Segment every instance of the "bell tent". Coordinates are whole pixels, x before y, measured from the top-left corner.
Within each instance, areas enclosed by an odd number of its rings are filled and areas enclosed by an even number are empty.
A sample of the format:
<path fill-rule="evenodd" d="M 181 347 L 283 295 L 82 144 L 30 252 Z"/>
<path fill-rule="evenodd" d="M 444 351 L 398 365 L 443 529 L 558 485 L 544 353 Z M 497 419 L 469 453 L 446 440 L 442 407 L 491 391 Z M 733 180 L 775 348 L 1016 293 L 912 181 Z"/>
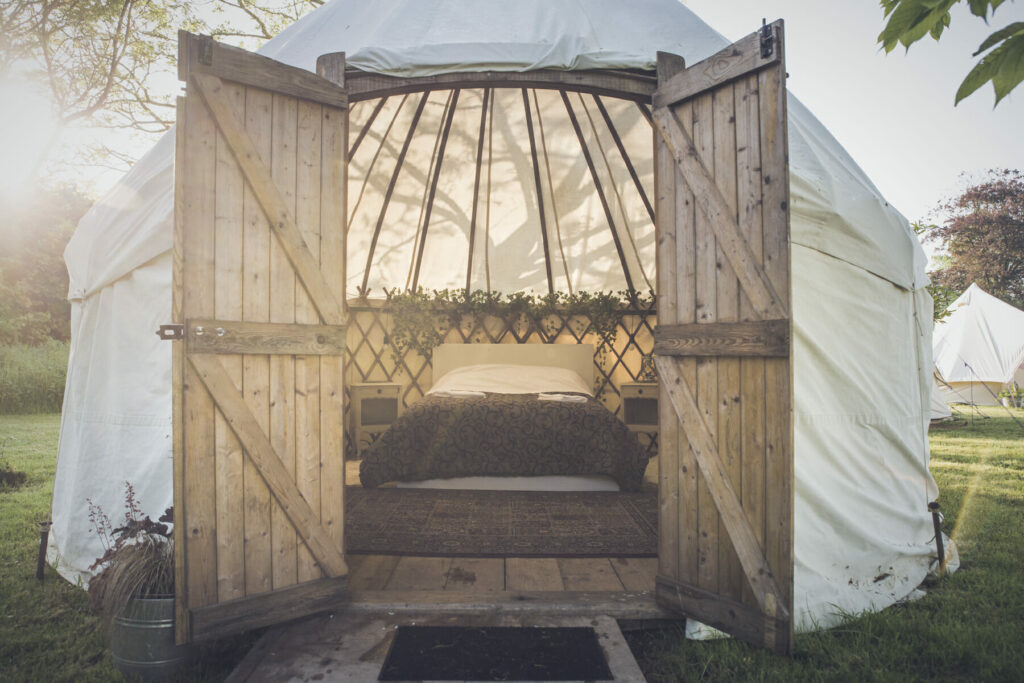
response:
<path fill-rule="evenodd" d="M 974 283 L 949 306 L 951 314 L 935 326 L 933 344 L 933 357 L 936 370 L 944 380 L 939 392 L 946 403 L 963 403 L 981 405 L 997 405 L 999 393 L 1011 382 L 1024 387 L 1024 312 L 987 293 Z"/>
<path fill-rule="evenodd" d="M 389 356 L 378 349 L 362 362 L 368 344 L 381 342 L 389 317 L 380 313 L 385 291 L 422 288 L 536 293 L 594 291 L 657 292 L 660 327 L 681 334 L 702 323 L 791 317 L 778 359 L 756 360 L 760 391 L 780 395 L 779 434 L 736 435 L 750 449 L 792 442 L 792 470 L 776 486 L 754 490 L 766 471 L 730 475 L 741 507 L 763 505 L 755 525 L 734 525 L 734 546 L 747 533 L 739 563 L 726 557 L 731 516 L 722 514 L 723 546 L 708 551 L 683 511 L 698 496 L 692 456 L 670 405 L 661 445 L 662 534 L 677 533 L 660 550 L 659 590 L 686 572 L 729 565 L 756 585 L 758 561 L 772 566 L 780 585 L 733 596 L 775 616 L 775 597 L 787 596 L 796 630 L 828 627 L 848 615 L 886 607 L 914 591 L 936 558 L 927 503 L 938 495 L 929 468 L 927 433 L 932 382 L 924 254 L 904 218 L 890 206 L 833 136 L 784 86 L 781 26 L 771 24 L 734 46 L 675 0 L 486 3 L 332 0 L 286 29 L 260 49 L 258 58 L 196 38 L 182 56 L 188 91 L 182 107 L 192 137 L 177 141 L 179 153 L 200 138 L 196 101 L 218 102 L 244 126 L 265 118 L 267 132 L 245 135 L 298 221 L 326 220 L 332 195 L 348 191 L 341 267 L 321 278 L 351 309 L 344 382 L 375 381 Z M 102 552 L 85 512 L 88 498 L 111 513 L 119 509 L 123 481 L 131 481 L 147 512 L 156 516 L 172 503 L 173 491 L 172 346 L 153 332 L 172 319 L 175 213 L 197 210 L 194 198 L 239 170 L 178 171 L 187 196 L 175 201 L 176 133 L 166 134 L 81 221 L 65 253 L 71 283 L 72 341 L 54 495 L 51 557 L 66 578 L 88 578 L 88 565 Z M 690 220 L 689 236 L 723 205 L 741 231 L 776 219 L 791 234 L 740 244 L 729 230 L 673 252 L 655 236 Z M 208 200 L 216 230 L 252 228 L 248 190 Z M 316 109 L 260 90 L 260 77 L 243 76 L 242 62 L 322 94 Z M 665 376 L 685 379 L 690 366 L 658 354 L 663 404 L 686 405 L 686 393 L 668 392 Z M 348 112 L 347 149 L 335 160 L 347 167 L 347 182 L 321 160 L 347 148 L 328 127 L 326 111 Z M 611 385 L 638 377 L 640 358 L 655 342 L 649 333 L 629 362 L 605 371 Z M 717 310 L 680 284 L 701 274 L 725 302 Z M 746 423 L 764 422 L 764 400 L 736 390 Z M 425 364 L 415 380 L 388 366 L 386 379 L 413 383 L 413 401 L 431 376 Z M 319 57 L 344 52 L 343 69 L 314 75 Z M 724 191 L 693 192 L 702 168 Z M 747 358 L 721 364 L 719 378 L 749 367 Z M 689 86 L 706 80 L 721 89 L 696 97 Z M 289 323 L 318 320 L 307 300 L 303 319 L 292 308 Z M 713 424 L 717 412 L 700 394 L 695 402 Z M 298 278 L 288 277 L 286 295 L 298 303 Z M 210 151 L 239 140 L 213 136 Z M 672 152 L 692 135 L 692 155 Z M 714 577 L 693 594 L 716 591 Z M 236 274 L 253 255 L 239 252 Z M 748 70 L 731 73 L 733 56 Z M 774 550 L 757 547 L 779 537 Z"/>

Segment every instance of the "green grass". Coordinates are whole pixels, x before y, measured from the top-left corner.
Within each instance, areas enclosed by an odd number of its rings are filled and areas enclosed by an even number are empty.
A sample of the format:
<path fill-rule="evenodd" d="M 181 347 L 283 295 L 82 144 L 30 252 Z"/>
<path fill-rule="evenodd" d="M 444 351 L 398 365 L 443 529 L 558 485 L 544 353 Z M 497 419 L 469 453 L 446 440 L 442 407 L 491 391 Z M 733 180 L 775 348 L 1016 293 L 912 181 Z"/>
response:
<path fill-rule="evenodd" d="M 780 658 L 735 641 L 687 642 L 678 628 L 629 636 L 650 681 L 708 680 L 717 681 L 1010 681 L 1024 678 L 1024 430 L 1001 408 L 983 408 L 979 418 L 958 422 L 954 427 L 931 430 L 932 471 L 938 483 L 944 516 L 943 531 L 954 537 L 962 561 L 959 572 L 928 583 L 926 598 L 856 619 L 832 630 L 796 636 L 794 657 Z M 1024 424 L 1024 410 L 1013 410 L 1014 416 Z"/>
<path fill-rule="evenodd" d="M 16 489 L 0 489 L 0 681 L 76 681 L 124 681 L 111 663 L 104 620 L 89 608 L 85 592 L 61 578 L 48 566 L 42 584 L 34 577 L 39 543 L 38 521 L 49 519 L 55 468 L 60 416 L 55 414 L 36 415 L 0 415 L 0 461 L 6 461 L 12 469 L 27 473 L 26 484 Z M 244 655 L 251 636 L 207 646 L 195 667 L 181 675 L 185 681 L 221 681 Z"/>
<path fill-rule="evenodd" d="M 0 346 L 0 414 L 25 414 L 58 412 L 61 408 L 64 390 L 69 348 L 67 343 L 51 340 L 37 346 L 20 345 Z"/>
<path fill-rule="evenodd" d="M 962 560 L 961 571 L 931 583 L 926 598 L 860 618 L 825 632 L 798 635 L 793 658 L 778 657 L 735 641 L 687 642 L 678 628 L 629 636 L 650 681 L 690 680 L 745 681 L 807 680 L 812 681 L 1020 680 L 1024 669 L 1024 431 L 1001 409 L 983 409 L 984 418 L 931 432 L 932 468 L 941 490 L 945 532 L 955 536 Z M 34 577 L 39 537 L 36 522 L 49 516 L 59 421 L 58 415 L 0 416 L 0 442 L 11 467 L 27 473 L 27 484 L 16 490 L 0 491 L 0 681 L 116 681 L 122 678 L 111 666 L 103 621 L 88 608 L 84 592 L 59 578 L 49 567 L 42 585 Z M 183 676 L 186 681 L 220 681 L 241 657 L 250 639 L 242 638 L 206 648 L 197 666 Z M 1013 413 L 1024 423 L 1024 410 Z"/>

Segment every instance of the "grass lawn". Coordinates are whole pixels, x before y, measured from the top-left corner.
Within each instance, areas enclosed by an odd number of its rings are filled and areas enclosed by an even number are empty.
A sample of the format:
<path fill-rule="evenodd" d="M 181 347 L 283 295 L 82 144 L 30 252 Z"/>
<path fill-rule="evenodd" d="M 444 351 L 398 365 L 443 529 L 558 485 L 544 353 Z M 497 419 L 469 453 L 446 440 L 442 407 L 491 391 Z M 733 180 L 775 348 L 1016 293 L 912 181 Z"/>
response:
<path fill-rule="evenodd" d="M 933 472 L 939 484 L 945 517 L 944 530 L 956 539 L 962 562 L 960 571 L 931 584 L 926 598 L 854 620 L 830 631 L 797 636 L 794 658 L 780 658 L 733 641 L 687 642 L 678 629 L 649 632 L 630 639 L 650 681 L 706 680 L 729 681 L 760 680 L 1020 680 L 1024 674 L 1024 430 L 1000 408 L 982 409 L 983 418 L 931 432 Z M 102 620 L 89 610 L 84 593 L 61 579 L 50 568 L 42 585 L 34 578 L 38 539 L 37 520 L 48 519 L 59 424 L 59 415 L 0 416 L 0 460 L 27 474 L 26 484 L 16 490 L 0 490 L 0 681 L 121 681 L 111 665 Z M 210 646 L 185 680 L 220 681 L 244 653 L 245 639 Z M 1013 413 L 1024 423 L 1024 410 Z"/>
<path fill-rule="evenodd" d="M 123 677 L 112 665 L 107 645 L 105 621 L 90 609 L 85 592 L 61 578 L 48 566 L 42 584 L 35 577 L 39 538 L 37 521 L 49 519 L 59 431 L 59 414 L 39 415 L 0 415 L 0 469 L 7 465 L 28 475 L 24 485 L 14 490 L 0 488 L 0 681 L 42 682 L 47 681 L 123 681 Z M 194 669 L 183 675 L 186 681 L 222 681 L 245 653 L 247 638 L 208 646 Z"/>
<path fill-rule="evenodd" d="M 962 560 L 959 572 L 931 582 L 923 599 L 859 618 L 828 631 L 798 635 L 792 659 L 779 658 L 734 641 L 687 642 L 679 631 L 650 632 L 631 641 L 650 681 L 892 681 L 1024 681 L 1024 431 L 1003 408 L 982 408 L 980 417 L 930 431 L 932 471 L 938 483 L 944 516 L 943 531 L 955 539 Z M 1013 410 L 1014 416 L 1024 425 L 1024 410 Z"/>

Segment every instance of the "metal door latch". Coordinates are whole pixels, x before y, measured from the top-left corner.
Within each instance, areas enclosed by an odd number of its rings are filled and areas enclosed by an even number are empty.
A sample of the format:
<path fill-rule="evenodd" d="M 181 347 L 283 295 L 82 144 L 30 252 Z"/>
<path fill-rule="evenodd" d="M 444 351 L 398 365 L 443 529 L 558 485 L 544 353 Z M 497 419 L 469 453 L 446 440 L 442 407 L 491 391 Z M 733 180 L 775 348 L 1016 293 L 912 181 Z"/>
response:
<path fill-rule="evenodd" d="M 762 26 L 760 30 L 760 50 L 762 59 L 767 59 L 771 57 L 774 49 L 774 42 L 772 28 L 766 22 L 766 18 L 762 18 Z"/>
<path fill-rule="evenodd" d="M 165 324 L 160 326 L 156 333 L 160 338 L 162 340 L 180 340 L 184 339 L 184 325 L 180 324 Z"/>

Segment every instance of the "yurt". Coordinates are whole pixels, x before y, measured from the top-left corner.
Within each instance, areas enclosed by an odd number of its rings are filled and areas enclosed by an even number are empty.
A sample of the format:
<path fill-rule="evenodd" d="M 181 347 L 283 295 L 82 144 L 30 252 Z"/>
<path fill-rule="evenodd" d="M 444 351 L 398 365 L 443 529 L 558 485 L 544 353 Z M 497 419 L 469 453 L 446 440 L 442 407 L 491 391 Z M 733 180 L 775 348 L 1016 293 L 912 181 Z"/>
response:
<path fill-rule="evenodd" d="M 930 313 L 924 255 L 906 220 L 888 203 L 826 128 L 786 90 L 782 23 L 751 27 L 751 35 L 732 45 L 681 4 L 672 0 L 503 3 L 332 0 L 280 33 L 253 56 L 200 37 L 183 35 L 178 135 L 168 132 L 83 219 L 66 251 L 73 314 L 72 342 L 55 487 L 50 556 L 67 579 L 88 578 L 87 566 L 102 552 L 85 513 L 88 499 L 114 514 L 128 480 L 153 517 L 173 503 L 178 524 L 179 636 L 195 639 L 225 629 L 225 609 L 268 623 L 337 594 L 321 584 L 346 573 L 342 542 L 344 461 L 359 450 L 351 417 L 358 393 L 394 385 L 400 411 L 411 412 L 440 377 L 427 354 L 393 348 L 397 328 L 407 323 L 394 296 L 446 290 L 449 303 L 477 291 L 578 301 L 622 291 L 623 310 L 612 339 L 559 323 L 553 328 L 455 321 L 439 335 L 464 346 L 596 346 L 584 385 L 620 419 L 628 392 L 652 383 L 657 397 L 658 560 L 645 589 L 663 607 L 784 652 L 792 647 L 787 632 L 829 627 L 849 615 L 885 608 L 913 592 L 936 559 L 929 503 L 939 494 L 929 471 L 927 431 L 932 387 Z"/>
<path fill-rule="evenodd" d="M 989 294 L 973 283 L 949 307 L 950 315 L 936 324 L 933 337 L 933 355 L 935 368 L 946 383 L 939 389 L 945 403 L 963 403 L 977 405 L 997 405 L 999 393 L 1012 383 L 1019 387 L 1024 385 L 1024 312 Z"/>

